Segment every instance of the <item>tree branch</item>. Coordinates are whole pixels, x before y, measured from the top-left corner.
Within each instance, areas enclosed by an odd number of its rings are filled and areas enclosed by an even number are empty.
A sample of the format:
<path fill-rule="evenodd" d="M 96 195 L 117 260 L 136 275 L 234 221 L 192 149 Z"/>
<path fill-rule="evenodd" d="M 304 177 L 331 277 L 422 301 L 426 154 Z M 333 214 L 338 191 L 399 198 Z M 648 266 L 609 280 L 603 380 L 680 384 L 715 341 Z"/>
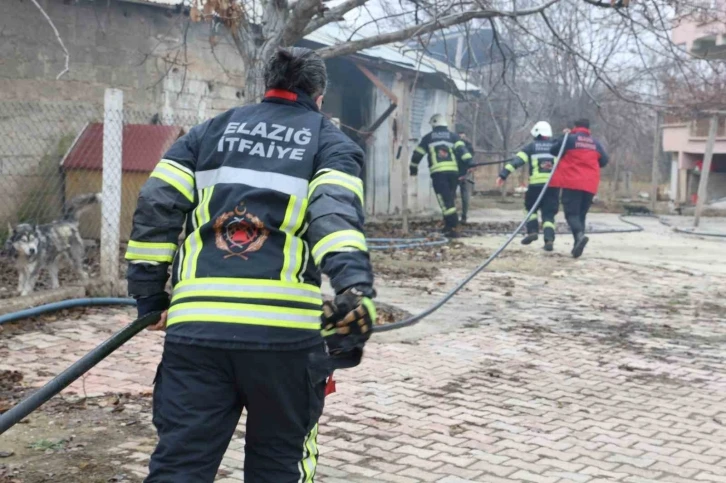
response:
<path fill-rule="evenodd" d="M 285 26 L 282 37 L 282 46 L 288 46 L 292 45 L 304 36 L 306 28 L 315 13 L 320 11 L 323 5 L 321 0 L 298 0 L 292 9 L 290 16 Z"/>
<path fill-rule="evenodd" d="M 318 53 L 324 58 L 328 58 L 351 54 L 370 47 L 401 41 L 420 35 L 475 19 L 485 19 L 499 17 L 516 17 L 527 16 L 540 13 L 550 6 L 562 0 L 551 0 L 539 7 L 525 10 L 515 11 L 485 10 L 470 10 L 441 17 L 422 24 L 392 32 L 318 49 Z"/>
<path fill-rule="evenodd" d="M 69 71 L 69 64 L 70 56 L 68 51 L 56 27 L 53 22 L 45 11 L 36 0 L 31 0 L 33 4 L 37 7 L 50 25 L 54 32 L 57 40 L 63 50 L 65 54 L 65 66 L 63 70 L 57 75 L 56 80 L 60 79 L 63 75 Z"/>
<path fill-rule="evenodd" d="M 344 14 L 367 3 L 369 0 L 347 0 L 329 10 L 323 15 L 312 19 L 304 29 L 302 36 L 306 36 L 324 26 L 330 23 L 340 20 Z"/>

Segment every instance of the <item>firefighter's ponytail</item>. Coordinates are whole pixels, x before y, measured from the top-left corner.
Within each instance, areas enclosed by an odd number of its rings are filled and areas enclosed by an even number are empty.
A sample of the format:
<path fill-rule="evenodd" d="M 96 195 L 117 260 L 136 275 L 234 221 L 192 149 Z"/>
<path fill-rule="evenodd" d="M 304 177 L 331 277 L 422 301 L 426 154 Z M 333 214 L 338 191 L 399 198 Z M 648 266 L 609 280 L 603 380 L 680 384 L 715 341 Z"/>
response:
<path fill-rule="evenodd" d="M 323 59 L 313 50 L 299 47 L 288 47 L 286 48 L 278 48 L 268 61 L 264 75 L 266 89 L 281 89 L 292 91 L 298 89 L 313 97 L 324 94 L 327 86 L 327 73 Z"/>

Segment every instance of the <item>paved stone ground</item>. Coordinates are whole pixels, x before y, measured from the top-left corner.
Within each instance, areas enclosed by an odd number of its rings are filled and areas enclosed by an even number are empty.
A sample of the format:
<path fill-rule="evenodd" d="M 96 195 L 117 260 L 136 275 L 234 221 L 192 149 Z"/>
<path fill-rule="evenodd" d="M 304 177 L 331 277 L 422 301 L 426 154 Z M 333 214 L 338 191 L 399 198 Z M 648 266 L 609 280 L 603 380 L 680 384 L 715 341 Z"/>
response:
<path fill-rule="evenodd" d="M 589 257 L 576 261 L 562 255 L 543 256 L 538 250 L 515 248 L 494 265 L 494 272 L 479 277 L 456 301 L 412 331 L 376 336 L 370 344 L 363 366 L 337 374 L 338 392 L 328 398 L 319 438 L 321 454 L 317 481 L 325 483 L 360 482 L 552 482 L 726 482 L 726 279 L 701 272 L 655 268 L 598 257 L 597 244 L 616 243 L 604 236 L 593 241 Z M 130 320 L 130 312 L 109 309 L 80 321 L 60 321 L 53 324 L 53 334 L 27 333 L 6 339 L 7 348 L 0 349 L 0 367 L 22 370 L 29 382 L 38 385 Z M 133 340 L 85 378 L 86 395 L 112 391 L 149 392 L 160 350 L 162 336 L 150 333 Z M 411 280 L 381 281 L 382 300 L 413 310 L 424 307 L 442 293 L 445 286 L 467 272 L 462 266 L 445 270 L 443 283 Z M 141 477 L 154 440 L 143 439 L 123 444 L 111 452 L 134 461 L 125 468 Z M 224 459 L 219 482 L 242 482 L 243 425 Z M 691 250 L 693 241 L 683 238 L 683 250 Z M 80 381 L 68 390 L 83 392 Z"/>

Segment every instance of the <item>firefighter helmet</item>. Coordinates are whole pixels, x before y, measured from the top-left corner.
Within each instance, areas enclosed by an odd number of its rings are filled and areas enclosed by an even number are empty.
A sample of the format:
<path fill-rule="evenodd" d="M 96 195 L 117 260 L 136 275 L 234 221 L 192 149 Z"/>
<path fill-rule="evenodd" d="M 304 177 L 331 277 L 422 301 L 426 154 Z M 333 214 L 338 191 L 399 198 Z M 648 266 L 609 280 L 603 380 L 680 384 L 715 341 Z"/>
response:
<path fill-rule="evenodd" d="M 437 113 L 431 117 L 429 122 L 432 127 L 432 128 L 440 126 L 447 126 L 448 124 L 444 115 Z"/>
<path fill-rule="evenodd" d="M 552 137 L 552 130 L 551 126 L 548 122 L 544 121 L 538 121 L 534 126 L 531 131 L 531 135 L 536 138 L 539 136 L 550 138 L 548 137 Z"/>

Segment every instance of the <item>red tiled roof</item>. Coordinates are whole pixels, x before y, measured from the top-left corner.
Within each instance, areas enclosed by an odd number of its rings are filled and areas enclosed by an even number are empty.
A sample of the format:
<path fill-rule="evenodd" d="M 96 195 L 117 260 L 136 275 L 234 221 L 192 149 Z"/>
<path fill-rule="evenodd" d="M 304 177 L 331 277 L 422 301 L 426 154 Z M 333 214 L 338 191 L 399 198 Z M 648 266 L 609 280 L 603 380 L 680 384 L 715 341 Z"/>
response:
<path fill-rule="evenodd" d="M 179 126 L 171 126 L 136 124 L 123 125 L 122 166 L 122 171 L 151 172 L 163 155 L 178 137 L 183 134 L 183 128 Z M 100 170 L 102 166 L 103 140 L 103 123 L 94 123 L 86 126 L 63 160 L 62 165 L 66 170 L 75 169 L 83 169 Z"/>

